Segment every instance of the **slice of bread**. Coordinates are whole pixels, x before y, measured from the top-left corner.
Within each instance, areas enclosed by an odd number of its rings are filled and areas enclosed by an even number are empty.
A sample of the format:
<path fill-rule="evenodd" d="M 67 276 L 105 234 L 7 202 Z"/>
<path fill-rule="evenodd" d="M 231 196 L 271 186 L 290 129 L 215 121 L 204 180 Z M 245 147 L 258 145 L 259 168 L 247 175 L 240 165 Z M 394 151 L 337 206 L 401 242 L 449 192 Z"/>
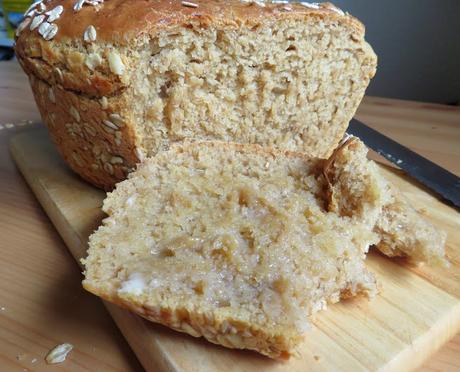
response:
<path fill-rule="evenodd" d="M 371 244 L 377 244 L 381 251 L 392 256 L 399 254 L 409 255 L 417 259 L 444 263 L 443 236 L 417 214 L 380 174 L 375 164 L 366 158 L 367 148 L 355 138 L 343 143 L 328 160 L 310 159 L 301 154 L 264 149 L 258 146 L 215 143 L 200 143 L 179 145 L 148 160 L 113 192 L 109 193 L 103 208 L 109 216 L 90 238 L 88 256 L 84 261 L 86 269 L 83 286 L 93 293 L 127 308 L 148 319 L 228 347 L 252 349 L 274 358 L 287 358 L 293 353 L 308 325 L 308 316 L 334 302 L 361 293 L 371 295 L 376 292 L 375 279 L 364 267 L 365 254 Z M 416 237 L 420 230 L 412 230 L 413 226 L 423 227 L 423 239 Z"/>
<path fill-rule="evenodd" d="M 385 191 L 388 185 L 379 174 L 374 163 L 367 161 L 365 148 L 359 141 L 340 148 L 333 157 L 348 160 L 333 165 L 323 160 L 309 159 L 300 154 L 263 149 L 257 146 L 207 143 L 179 145 L 146 161 L 105 200 L 103 209 L 109 216 L 90 238 L 88 256 L 84 261 L 86 269 L 83 285 L 88 290 L 108 300 L 124 306 L 149 319 L 194 336 L 203 336 L 212 342 L 234 348 L 247 348 L 275 358 L 285 358 L 293 353 L 308 325 L 308 316 L 341 298 L 363 293 L 372 294 L 376 292 L 375 280 L 363 264 L 368 247 L 380 240 L 373 230 L 383 206 L 389 199 Z M 351 182 L 340 191 L 352 207 L 346 214 L 328 211 L 328 185 L 325 175 L 326 165 L 328 177 Z"/>
<path fill-rule="evenodd" d="M 374 210 L 358 209 L 367 206 L 358 200 L 368 182 L 362 177 L 370 177 L 367 162 L 358 163 L 351 158 L 364 159 L 367 150 L 364 146 L 355 144 L 355 151 L 342 151 L 341 147 L 351 144 L 346 140 L 330 158 L 325 166 L 325 176 L 329 182 L 329 201 L 328 210 L 333 211 L 341 215 L 351 215 L 360 219 L 367 218 L 373 221 L 376 213 L 381 213 L 373 230 L 379 235 L 379 241 L 376 246 L 381 252 L 390 257 L 407 257 L 414 263 L 428 263 L 434 265 L 449 266 L 444 249 L 446 238 L 446 234 L 423 218 L 408 202 L 397 188 L 384 180 L 383 176 L 378 173 L 377 177 L 382 178 L 380 183 L 385 189 L 380 191 L 386 193 L 386 200 L 381 211 Z M 344 170 L 335 173 L 336 168 Z M 367 189 L 370 193 L 373 189 Z M 357 152 L 361 153 L 358 157 Z"/>
<path fill-rule="evenodd" d="M 382 213 L 375 228 L 381 239 L 377 246 L 381 252 L 390 257 L 408 257 L 414 264 L 426 263 L 448 267 L 449 263 L 445 256 L 445 252 L 444 248 L 447 236 L 445 232 L 437 228 L 423 218 L 408 202 L 395 187 L 391 187 L 391 202 L 384 206 Z"/>

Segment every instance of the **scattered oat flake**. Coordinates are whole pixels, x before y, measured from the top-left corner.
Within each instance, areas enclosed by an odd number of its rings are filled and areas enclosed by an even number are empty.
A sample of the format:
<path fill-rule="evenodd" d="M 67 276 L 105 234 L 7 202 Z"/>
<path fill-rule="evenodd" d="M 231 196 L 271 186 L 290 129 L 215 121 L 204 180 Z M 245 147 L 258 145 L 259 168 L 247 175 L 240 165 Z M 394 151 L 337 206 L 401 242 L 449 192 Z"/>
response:
<path fill-rule="evenodd" d="M 57 6 L 49 11 L 48 11 L 44 14 L 48 16 L 48 17 L 47 21 L 51 23 L 52 22 L 58 19 L 62 13 L 64 9 L 62 5 L 59 5 Z"/>
<path fill-rule="evenodd" d="M 5 311 L 6 309 L 6 308 L 2 306 L 1 308 L 0 306 L 0 309 L 1 311 Z"/>
<path fill-rule="evenodd" d="M 78 0 L 74 3 L 73 10 L 76 12 L 80 11 L 85 4 L 90 4 L 88 5 L 96 6 L 101 4 L 105 1 L 103 0 Z"/>
<path fill-rule="evenodd" d="M 142 151 L 138 148 L 135 148 L 135 152 L 137 157 L 139 161 L 143 161 L 144 159 L 144 155 Z"/>
<path fill-rule="evenodd" d="M 112 51 L 108 53 L 108 57 L 109 67 L 112 72 L 118 75 L 122 75 L 125 69 L 125 67 L 121 58 L 117 51 Z"/>
<path fill-rule="evenodd" d="M 299 4 L 305 7 L 315 9 L 319 9 L 320 7 L 319 3 L 300 2 Z"/>
<path fill-rule="evenodd" d="M 14 124 L 10 123 L 6 123 L 4 126 L 8 129 L 10 129 L 14 127 Z"/>
<path fill-rule="evenodd" d="M 45 40 L 50 40 L 56 35 L 58 30 L 58 26 L 55 24 L 51 24 L 49 28 L 45 34 L 44 33 L 43 37 Z"/>
<path fill-rule="evenodd" d="M 197 8 L 198 6 L 198 4 L 191 2 L 186 1 L 182 1 L 181 4 L 186 7 Z"/>
<path fill-rule="evenodd" d="M 45 359 L 48 364 L 55 364 L 64 362 L 66 358 L 69 353 L 73 348 L 73 345 L 68 343 L 65 343 L 58 345 L 49 352 Z"/>
<path fill-rule="evenodd" d="M 95 27 L 93 25 L 89 25 L 84 32 L 84 33 L 83 37 L 85 42 L 91 42 L 96 40 L 97 34 Z"/>
<path fill-rule="evenodd" d="M 33 358 L 31 361 L 32 365 L 33 364 L 37 362 L 37 358 Z"/>
<path fill-rule="evenodd" d="M 33 18 L 30 24 L 30 28 L 29 26 L 30 31 L 32 31 L 38 27 L 44 20 L 45 19 L 45 15 L 38 15 Z"/>
<path fill-rule="evenodd" d="M 85 0 L 79 0 L 74 4 L 73 8 L 75 12 L 80 11 L 82 8 L 85 2 Z"/>
<path fill-rule="evenodd" d="M 45 21 L 41 23 L 38 29 L 39 34 L 43 36 L 47 33 L 48 33 L 51 26 L 51 24 Z"/>
<path fill-rule="evenodd" d="M 106 120 L 103 120 L 103 124 L 107 127 L 113 130 L 115 130 L 119 129 L 115 124 L 110 121 Z"/>

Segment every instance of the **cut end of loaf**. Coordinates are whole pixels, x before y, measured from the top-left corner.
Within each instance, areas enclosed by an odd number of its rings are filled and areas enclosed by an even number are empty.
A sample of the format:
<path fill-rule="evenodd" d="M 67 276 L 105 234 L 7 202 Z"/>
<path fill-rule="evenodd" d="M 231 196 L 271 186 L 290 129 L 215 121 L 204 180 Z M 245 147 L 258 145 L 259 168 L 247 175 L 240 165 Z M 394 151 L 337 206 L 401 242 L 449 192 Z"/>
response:
<path fill-rule="evenodd" d="M 354 26 L 333 17 L 305 17 L 298 15 L 281 17 L 274 22 L 270 17 L 256 24 L 243 24 L 238 27 L 214 25 L 204 28 L 192 21 L 188 27 L 158 34 L 150 41 L 146 66 L 133 75 L 132 89 L 135 115 L 140 141 L 139 145 L 150 155 L 174 142 L 190 139 L 205 141 L 214 140 L 241 143 L 255 143 L 293 151 L 301 151 L 312 157 L 327 158 L 343 136 L 349 121 L 353 116 L 376 69 L 376 56 Z"/>
<path fill-rule="evenodd" d="M 300 154 L 277 152 L 253 146 L 202 143 L 177 146 L 146 161 L 104 201 L 104 210 L 109 216 L 90 240 L 89 256 L 83 261 L 86 267 L 84 285 L 91 292 L 128 308 L 149 319 L 194 336 L 202 336 L 212 342 L 233 348 L 247 348 L 275 358 L 284 358 L 294 353 L 309 325 L 308 316 L 343 297 L 349 297 L 361 293 L 374 294 L 376 290 L 375 279 L 364 267 L 364 257 L 370 245 L 379 241 L 371 227 L 377 222 L 362 218 L 359 211 L 381 209 L 383 198 L 366 190 L 377 186 L 379 180 L 371 175 L 362 178 L 362 195 L 355 198 L 365 206 L 357 206 L 357 215 L 343 216 L 326 210 L 325 180 L 321 171 L 324 161 L 307 158 Z M 363 146 L 344 148 L 343 152 L 352 152 L 349 166 L 366 162 Z M 346 169 L 336 168 L 337 175 Z"/>

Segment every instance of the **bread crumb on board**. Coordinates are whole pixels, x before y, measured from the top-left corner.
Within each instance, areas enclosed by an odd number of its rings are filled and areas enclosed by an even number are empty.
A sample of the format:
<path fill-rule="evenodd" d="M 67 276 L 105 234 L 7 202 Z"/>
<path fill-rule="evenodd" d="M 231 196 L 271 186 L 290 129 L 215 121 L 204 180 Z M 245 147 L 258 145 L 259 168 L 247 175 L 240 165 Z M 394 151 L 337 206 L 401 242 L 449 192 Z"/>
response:
<path fill-rule="evenodd" d="M 47 355 L 45 359 L 48 364 L 56 364 L 64 362 L 67 356 L 73 348 L 73 345 L 68 343 L 65 343 L 58 345 L 51 350 Z"/>

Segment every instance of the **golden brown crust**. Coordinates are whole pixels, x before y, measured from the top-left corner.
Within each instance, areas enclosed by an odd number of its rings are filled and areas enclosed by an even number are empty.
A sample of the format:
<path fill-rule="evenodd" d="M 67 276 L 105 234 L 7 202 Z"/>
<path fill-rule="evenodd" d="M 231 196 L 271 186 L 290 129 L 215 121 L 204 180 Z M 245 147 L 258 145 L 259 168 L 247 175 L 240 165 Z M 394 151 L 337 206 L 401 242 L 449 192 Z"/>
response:
<path fill-rule="evenodd" d="M 78 13 L 72 9 L 77 0 L 54 0 L 46 3 L 47 8 L 51 9 L 58 5 L 62 5 L 64 9 L 57 23 L 59 30 L 55 38 L 56 41 L 69 42 L 82 39 L 84 32 L 88 25 L 92 25 L 96 28 L 98 40 L 119 45 L 134 45 L 136 41 L 147 35 L 153 35 L 165 29 L 178 26 L 183 28 L 190 22 L 198 22 L 203 28 L 212 25 L 239 26 L 246 23 L 249 27 L 256 26 L 270 18 L 311 16 L 323 18 L 330 17 L 346 23 L 355 28 L 358 35 L 364 32 L 364 26 L 356 19 L 349 15 L 345 15 L 330 4 L 321 4 L 319 8 L 305 6 L 295 3 L 289 4 L 290 11 L 285 10 L 287 4 L 272 4 L 268 2 L 263 6 L 255 3 L 236 0 L 198 0 L 189 2 L 197 4 L 196 8 L 183 5 L 181 0 L 164 1 L 126 0 L 108 0 L 97 6 L 84 5 Z M 26 28 L 19 39 L 20 40 L 28 37 L 41 38 L 37 33 Z"/>
<path fill-rule="evenodd" d="M 133 127 L 128 125 L 129 119 L 129 113 L 126 109 L 127 105 L 123 100 L 123 96 L 108 100 L 105 110 L 99 100 L 91 99 L 77 95 L 58 86 L 50 86 L 41 80 L 35 79 L 32 75 L 30 82 L 42 117 L 49 129 L 50 136 L 65 160 L 72 168 L 78 174 L 88 181 L 106 190 L 110 190 L 115 183 L 125 178 L 138 161 L 135 149 L 136 138 Z M 103 120 L 110 121 L 113 114 L 119 115 L 126 122 L 121 126 L 119 120 L 117 129 L 103 124 Z"/>
<path fill-rule="evenodd" d="M 269 332 L 265 329 L 261 329 L 252 324 L 227 317 L 217 317 L 212 313 L 201 313 L 183 307 L 179 308 L 152 306 L 140 303 L 135 296 L 129 299 L 123 299 L 109 291 L 101 290 L 84 281 L 83 285 L 86 290 L 102 298 L 137 314 L 150 321 L 164 325 L 177 331 L 185 333 L 194 337 L 204 337 L 210 342 L 230 348 L 255 350 L 274 359 L 286 360 L 296 353 L 295 347 L 304 337 L 295 334 L 290 337 L 285 333 L 278 334 Z"/>

